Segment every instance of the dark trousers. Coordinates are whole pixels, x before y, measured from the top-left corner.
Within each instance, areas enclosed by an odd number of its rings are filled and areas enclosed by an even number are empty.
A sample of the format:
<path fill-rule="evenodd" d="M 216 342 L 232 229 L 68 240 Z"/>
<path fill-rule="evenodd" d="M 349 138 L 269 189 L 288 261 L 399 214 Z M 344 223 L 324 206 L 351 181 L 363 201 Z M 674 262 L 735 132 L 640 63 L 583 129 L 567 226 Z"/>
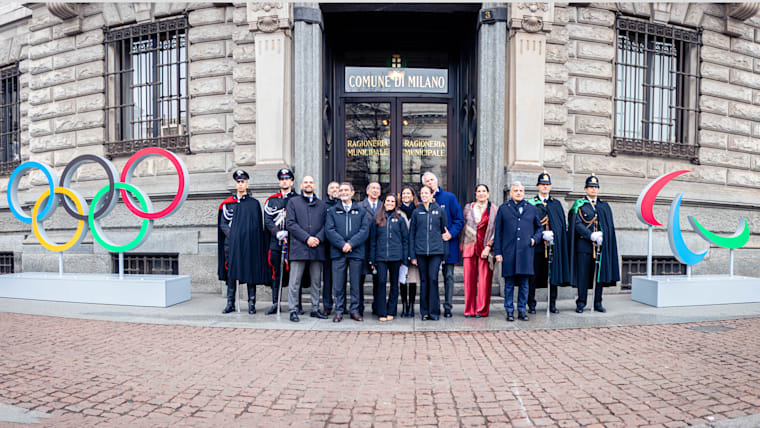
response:
<path fill-rule="evenodd" d="M 323 262 L 322 278 L 323 286 L 323 292 L 322 301 L 323 307 L 326 313 L 332 310 L 334 300 L 332 296 L 332 280 L 331 261 L 328 254 L 327 260 Z"/>
<path fill-rule="evenodd" d="M 378 274 L 372 274 L 371 268 L 366 268 L 369 270 L 369 274 L 363 274 L 361 277 L 361 281 L 359 301 L 359 313 L 363 316 L 365 308 L 364 303 L 364 285 L 367 275 L 369 275 L 372 277 L 373 291 L 373 295 L 375 294 L 378 286 Z M 372 306 L 372 311 L 377 313 L 376 305 L 376 301 L 373 301 Z M 366 260 L 363 266 L 367 264 Z"/>
<path fill-rule="evenodd" d="M 518 289 L 517 308 L 518 312 L 526 312 L 526 308 L 529 288 L 529 275 L 513 275 L 515 276 L 504 277 L 505 284 L 504 297 L 504 305 L 506 313 L 510 313 L 514 312 L 514 289 L 517 285 Z"/>
<path fill-rule="evenodd" d="M 585 308 L 587 301 L 588 291 L 593 285 L 593 280 L 595 264 L 595 260 L 592 253 L 576 253 L 576 269 L 578 269 L 578 282 L 577 286 L 578 290 L 578 297 L 576 301 L 577 308 L 581 309 Z M 603 284 L 596 284 L 594 291 L 594 307 L 601 306 L 602 304 Z"/>
<path fill-rule="evenodd" d="M 536 288 L 544 288 L 548 282 L 549 266 L 548 259 L 544 255 L 544 245 L 539 245 L 541 250 L 534 253 L 534 275 L 529 278 L 529 289 L 527 305 L 531 309 L 535 309 L 537 303 L 535 297 Z M 550 305 L 553 306 L 556 304 L 557 294 L 557 285 L 551 285 L 549 290 L 550 294 Z"/>
<path fill-rule="evenodd" d="M 379 317 L 396 316 L 397 310 L 399 290 L 398 286 L 399 270 L 401 263 L 400 261 L 384 262 L 377 262 L 378 278 L 378 285 L 374 294 L 374 300 L 377 302 L 376 307 L 376 312 Z M 386 286 L 390 279 L 390 291 L 386 302 Z"/>
<path fill-rule="evenodd" d="M 440 316 L 440 299 L 438 285 L 438 274 L 442 259 L 442 255 L 433 255 L 429 256 L 417 255 L 420 279 L 420 312 L 421 316 L 429 315 L 437 317 Z"/>
<path fill-rule="evenodd" d="M 452 310 L 453 304 L 454 275 L 454 264 L 447 264 L 449 263 L 443 265 L 444 285 L 444 309 Z"/>
<path fill-rule="evenodd" d="M 360 259 L 352 259 L 345 257 L 332 259 L 332 269 L 333 291 L 335 306 L 335 312 L 341 314 L 346 306 L 345 295 L 346 297 L 346 287 L 347 269 L 349 274 L 350 290 L 350 294 L 351 300 L 349 310 L 351 314 L 360 312 L 360 293 L 359 291 L 361 284 L 362 271 L 365 261 Z"/>

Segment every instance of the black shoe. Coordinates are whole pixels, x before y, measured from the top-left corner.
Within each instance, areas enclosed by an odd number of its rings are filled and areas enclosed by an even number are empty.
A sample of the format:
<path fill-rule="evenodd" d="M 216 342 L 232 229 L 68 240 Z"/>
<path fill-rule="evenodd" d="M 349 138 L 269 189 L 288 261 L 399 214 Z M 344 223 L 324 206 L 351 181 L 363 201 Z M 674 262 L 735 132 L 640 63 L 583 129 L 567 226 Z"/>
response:
<path fill-rule="evenodd" d="M 324 311 L 325 315 L 329 317 L 331 315 L 332 311 L 332 309 L 328 309 Z"/>
<path fill-rule="evenodd" d="M 551 306 L 550 308 L 550 312 L 554 314 L 558 314 L 560 311 L 555 307 L 557 306 Z"/>
<path fill-rule="evenodd" d="M 271 306 L 271 308 L 264 314 L 269 315 L 276 314 L 278 305 L 276 303 Z"/>
<path fill-rule="evenodd" d="M 536 310 L 535 307 L 531 307 L 528 309 L 528 313 L 532 314 L 536 314 Z"/>
<path fill-rule="evenodd" d="M 477 314 L 476 313 L 475 318 L 483 318 L 483 316 L 479 314 Z"/>
<path fill-rule="evenodd" d="M 599 305 L 595 305 L 594 307 L 594 311 L 604 313 L 608 312 L 607 311 L 603 306 Z"/>
<path fill-rule="evenodd" d="M 223 310 L 222 314 L 227 314 L 235 311 L 235 306 L 234 301 L 229 301 L 228 300 L 227 305 Z"/>
<path fill-rule="evenodd" d="M 584 309 L 582 308 L 577 307 L 575 310 L 575 312 L 581 314 L 579 313 L 583 313 Z"/>
<path fill-rule="evenodd" d="M 519 312 L 518 315 L 518 319 L 522 321 L 528 321 L 529 319 L 529 318 L 525 312 Z"/>
<path fill-rule="evenodd" d="M 296 311 L 292 311 L 294 312 L 290 312 L 290 321 L 295 322 L 299 322 L 300 320 Z"/>
<path fill-rule="evenodd" d="M 313 311 L 310 313 L 310 317 L 315 318 L 322 319 L 326 319 L 329 317 L 319 311 Z"/>
<path fill-rule="evenodd" d="M 298 315 L 304 315 L 305 313 L 302 306 L 300 305 L 297 306 L 297 311 Z"/>
<path fill-rule="evenodd" d="M 431 320 L 430 315 L 424 315 L 421 317 L 421 321 L 427 321 Z"/>
<path fill-rule="evenodd" d="M 510 321 L 514 321 L 514 313 L 512 312 L 508 312 L 506 316 L 506 320 L 512 322 Z"/>
<path fill-rule="evenodd" d="M 452 317 L 452 313 L 450 309 L 445 309 L 444 313 L 444 317 L 446 318 L 450 318 Z"/>
<path fill-rule="evenodd" d="M 408 317 L 413 318 L 415 317 L 414 305 L 412 304 L 410 304 L 409 308 Z"/>
<path fill-rule="evenodd" d="M 440 315 L 429 315 L 429 320 L 436 321 L 438 321 L 440 317 L 438 316 Z"/>
<path fill-rule="evenodd" d="M 256 313 L 255 302 L 249 302 L 249 306 L 248 313 L 250 314 L 254 314 Z"/>

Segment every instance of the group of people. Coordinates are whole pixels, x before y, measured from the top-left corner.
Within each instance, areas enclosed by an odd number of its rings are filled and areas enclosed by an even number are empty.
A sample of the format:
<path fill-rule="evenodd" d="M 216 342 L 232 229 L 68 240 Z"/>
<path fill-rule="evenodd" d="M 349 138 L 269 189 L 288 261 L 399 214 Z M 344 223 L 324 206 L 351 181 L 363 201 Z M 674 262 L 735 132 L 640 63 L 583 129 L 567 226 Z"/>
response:
<path fill-rule="evenodd" d="M 300 185 L 301 194 L 294 192 L 294 174 L 285 167 L 277 172 L 280 191 L 265 200 L 263 212 L 258 201 L 247 194 L 249 174 L 239 169 L 233 173 L 237 193 L 223 201 L 218 208 L 219 278 L 227 283 L 227 304 L 222 313 L 235 311 L 237 282 L 247 284 L 249 313 L 256 313 L 256 284 L 269 284 L 272 288 L 272 305 L 267 314 L 279 312 L 281 287 L 288 287 L 287 300 L 290 320 L 297 323 L 304 314 L 301 295 L 303 288 L 310 288 L 312 318 L 327 319 L 334 311 L 333 322 L 341 322 L 345 314 L 355 321 L 364 321 L 364 280 L 371 275 L 373 294 L 371 312 L 382 322 L 415 315 L 415 300 L 419 283 L 419 313 L 423 321 L 440 319 L 441 311 L 438 278 L 442 270 L 444 281 L 443 317 L 452 317 L 454 270 L 461 251 L 464 271 L 465 317 L 488 317 L 494 267 L 499 262 L 504 282 L 506 320 L 514 321 L 514 287 L 518 288 L 517 305 L 518 319 L 528 321 L 528 313 L 536 313 L 535 289 L 549 286 L 549 310 L 556 314 L 557 287 L 571 285 L 577 288 L 576 312 L 583 313 L 589 289 L 594 288 L 594 310 L 602 312 L 602 288 L 620 280 L 613 216 L 608 204 L 598 199 L 599 181 L 593 174 L 585 181 L 585 197 L 577 200 L 568 212 L 567 221 L 561 202 L 551 196 L 551 177 L 546 171 L 538 176 L 536 197 L 525 200 L 525 188 L 519 181 L 511 184 L 509 200 L 497 207 L 489 201 L 490 191 L 486 184 L 476 185 L 475 200 L 462 209 L 455 195 L 440 188 L 435 173 L 425 172 L 418 196 L 411 186 L 403 187 L 399 201 L 392 192 L 381 197 L 381 184 L 372 181 L 366 188 L 367 198 L 355 203 L 352 183 L 329 182 L 325 201 L 316 196 L 314 179 L 306 175 Z M 402 307 L 398 315 L 399 295 Z"/>

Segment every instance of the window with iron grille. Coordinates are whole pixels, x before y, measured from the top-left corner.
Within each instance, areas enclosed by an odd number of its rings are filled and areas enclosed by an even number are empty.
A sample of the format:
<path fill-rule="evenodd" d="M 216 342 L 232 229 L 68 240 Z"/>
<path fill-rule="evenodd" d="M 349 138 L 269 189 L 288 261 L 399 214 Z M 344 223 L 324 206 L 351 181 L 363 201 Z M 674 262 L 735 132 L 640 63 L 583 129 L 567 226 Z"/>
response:
<path fill-rule="evenodd" d="M 156 253 L 124 253 L 124 274 L 143 274 L 166 275 L 178 275 L 178 254 Z M 112 253 L 112 273 L 118 273 L 119 262 L 117 253 Z"/>
<path fill-rule="evenodd" d="M 14 260 L 14 252 L 0 252 L 0 274 L 6 274 L 15 273 Z"/>
<path fill-rule="evenodd" d="M 647 273 L 647 256 L 622 256 L 622 268 L 621 289 L 630 289 L 632 284 L 632 276 L 645 276 Z M 686 275 L 686 265 L 681 263 L 673 257 L 652 257 L 652 275 Z"/>
<path fill-rule="evenodd" d="M 701 32 L 652 23 L 622 18 L 616 20 L 617 34 L 616 65 L 615 124 L 612 154 L 625 153 L 687 159 L 698 164 L 698 101 L 700 77 L 699 64 L 699 51 L 701 43 Z"/>
<path fill-rule="evenodd" d="M 20 98 L 19 75 L 18 64 L 0 69 L 0 176 L 5 175 L 10 175 L 14 168 L 21 163 L 20 142 Z"/>
<path fill-rule="evenodd" d="M 155 146 L 189 152 L 189 138 L 187 134 L 188 92 L 187 59 L 187 43 L 186 32 L 188 25 L 186 16 L 123 28 L 107 30 L 105 35 L 107 72 L 107 131 L 106 152 L 109 157 L 132 154 L 143 148 Z"/>

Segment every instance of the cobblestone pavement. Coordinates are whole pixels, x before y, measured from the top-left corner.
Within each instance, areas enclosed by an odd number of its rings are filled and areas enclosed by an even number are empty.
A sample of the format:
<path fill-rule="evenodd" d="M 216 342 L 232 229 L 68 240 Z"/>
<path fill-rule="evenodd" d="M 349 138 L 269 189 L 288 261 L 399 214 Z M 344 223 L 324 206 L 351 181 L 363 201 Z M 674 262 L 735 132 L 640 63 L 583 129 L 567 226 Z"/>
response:
<path fill-rule="evenodd" d="M 556 330 L 414 333 L 287 331 L 136 324 L 0 313 L 0 403 L 50 415 L 37 421 L 44 426 L 214 426 L 224 423 L 239 426 L 371 426 L 433 425 L 550 426 L 678 426 L 714 422 L 760 413 L 760 317 L 707 323 Z"/>

